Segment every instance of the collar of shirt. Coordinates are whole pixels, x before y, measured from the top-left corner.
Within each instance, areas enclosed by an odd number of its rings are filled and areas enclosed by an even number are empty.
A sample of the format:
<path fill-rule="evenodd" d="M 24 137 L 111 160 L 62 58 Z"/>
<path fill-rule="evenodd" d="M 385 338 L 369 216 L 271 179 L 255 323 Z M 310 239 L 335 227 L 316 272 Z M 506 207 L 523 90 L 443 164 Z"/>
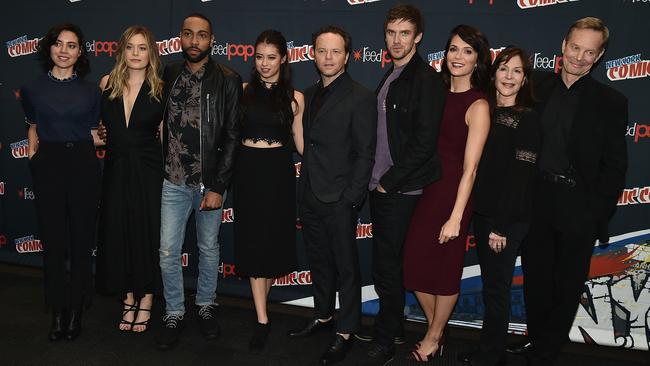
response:
<path fill-rule="evenodd" d="M 341 82 L 345 77 L 348 77 L 347 71 L 340 75 L 335 79 L 327 86 L 323 86 L 322 79 L 318 81 L 319 87 L 319 88 L 318 92 L 324 94 L 329 94 L 335 90 L 335 89 Z"/>
<path fill-rule="evenodd" d="M 208 63 L 207 62 L 202 65 L 200 69 L 195 72 L 193 72 L 187 63 L 185 63 L 183 71 L 183 73 L 188 74 L 192 77 L 197 78 L 195 79 L 201 80 L 203 77 L 205 73 L 206 69 Z"/>
<path fill-rule="evenodd" d="M 577 80 L 569 87 L 567 87 L 562 78 L 561 73 L 558 73 L 557 76 L 559 78 L 561 87 L 562 86 L 563 91 L 579 92 L 583 90 L 585 86 L 585 84 L 589 81 L 586 81 L 592 77 L 588 74 L 581 77 Z"/>

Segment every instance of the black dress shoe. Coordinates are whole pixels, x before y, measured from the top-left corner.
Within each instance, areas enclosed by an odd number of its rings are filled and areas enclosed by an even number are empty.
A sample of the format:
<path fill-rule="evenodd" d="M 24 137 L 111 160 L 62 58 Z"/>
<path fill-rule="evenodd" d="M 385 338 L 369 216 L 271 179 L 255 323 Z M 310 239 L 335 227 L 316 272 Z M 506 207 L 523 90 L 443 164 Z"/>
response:
<path fill-rule="evenodd" d="M 310 319 L 305 326 L 297 330 L 289 331 L 288 336 L 292 338 L 297 338 L 306 337 L 311 335 L 317 332 L 322 330 L 331 329 L 333 324 L 333 320 L 331 319 L 325 322 L 323 322 L 318 319 Z"/>
<path fill-rule="evenodd" d="M 79 336 L 81 332 L 81 328 L 82 312 L 81 307 L 70 311 L 68 322 L 67 321 L 66 333 L 65 335 L 67 340 L 74 340 Z"/>
<path fill-rule="evenodd" d="M 320 359 L 320 363 L 324 365 L 328 365 L 336 363 L 342 361 L 345 357 L 348 351 L 351 347 L 353 340 L 352 335 L 346 340 L 342 335 L 336 334 L 334 342 L 330 346 Z"/>
<path fill-rule="evenodd" d="M 530 352 L 533 346 L 530 342 L 525 342 L 525 343 L 517 345 L 516 346 L 507 348 L 506 351 L 507 352 L 511 354 L 520 355 L 524 355 Z"/>
<path fill-rule="evenodd" d="M 67 319 L 67 313 L 62 310 L 58 311 L 53 312 L 51 328 L 48 336 L 49 340 L 53 342 L 57 341 L 61 339 L 65 336 L 66 331 L 65 326 Z"/>
<path fill-rule="evenodd" d="M 267 342 L 269 334 L 271 330 L 271 326 L 270 323 L 263 324 L 256 321 L 254 333 L 249 343 L 249 350 L 253 352 L 257 352 L 263 350 Z"/>
<path fill-rule="evenodd" d="M 461 363 L 465 365 L 472 365 L 473 353 L 463 352 L 465 353 L 459 353 L 457 357 L 457 360 Z"/>
<path fill-rule="evenodd" d="M 463 353 L 458 353 L 457 360 L 464 365 L 469 366 L 501 366 L 506 364 L 506 357 L 502 354 L 488 353 L 474 352 L 472 353 L 467 352 Z"/>

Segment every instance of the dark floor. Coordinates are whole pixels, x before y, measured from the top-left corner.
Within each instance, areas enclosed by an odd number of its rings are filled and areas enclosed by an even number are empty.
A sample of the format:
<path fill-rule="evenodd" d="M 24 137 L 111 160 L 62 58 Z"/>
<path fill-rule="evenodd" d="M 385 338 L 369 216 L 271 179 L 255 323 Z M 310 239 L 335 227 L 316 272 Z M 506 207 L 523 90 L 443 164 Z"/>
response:
<path fill-rule="evenodd" d="M 46 338 L 50 318 L 43 308 L 40 271 L 4 265 L 0 265 L 0 365 L 204 365 L 311 365 L 316 364 L 320 354 L 326 347 L 331 336 L 324 333 L 308 339 L 293 340 L 286 337 L 287 330 L 301 325 L 310 313 L 310 309 L 275 304 L 271 306 L 271 319 L 273 326 L 270 341 L 263 352 L 256 354 L 250 353 L 247 348 L 248 340 L 253 326 L 254 314 L 249 300 L 229 298 L 217 298 L 221 305 L 219 317 L 223 335 L 218 340 L 206 341 L 200 336 L 194 311 L 189 311 L 181 341 L 173 350 L 162 352 L 155 349 L 154 338 L 160 327 L 161 303 L 157 302 L 154 309 L 154 321 L 149 331 L 143 334 L 124 333 L 117 330 L 120 308 L 118 301 L 108 297 L 96 296 L 94 306 L 84 314 L 83 333 L 76 341 L 51 343 Z M 570 344 L 561 357 L 559 365 L 619 366 L 650 365 L 647 352 L 635 351 L 580 344 Z M 457 365 L 456 358 L 458 353 L 473 349 L 477 344 L 478 330 L 452 329 L 445 348 L 447 352 L 443 358 L 432 363 L 436 365 Z M 422 324 L 406 323 L 408 344 L 398 347 L 398 355 L 390 365 L 408 365 L 412 363 L 403 360 L 405 352 L 424 330 Z M 363 354 L 363 343 L 357 342 L 343 365 L 354 365 L 356 360 Z M 525 365 L 524 358 L 510 357 L 507 365 Z M 513 337 L 512 342 L 522 341 L 520 337 Z M 192 304 L 192 299 L 188 298 L 187 303 Z M 372 319 L 363 319 L 367 323 Z"/>

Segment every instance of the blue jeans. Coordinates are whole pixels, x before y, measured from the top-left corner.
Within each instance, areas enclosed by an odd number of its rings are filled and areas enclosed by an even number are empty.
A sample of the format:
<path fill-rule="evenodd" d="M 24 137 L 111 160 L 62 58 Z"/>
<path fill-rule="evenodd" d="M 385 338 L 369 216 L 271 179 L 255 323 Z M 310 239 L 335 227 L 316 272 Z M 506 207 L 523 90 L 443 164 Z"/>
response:
<path fill-rule="evenodd" d="M 181 260 L 181 250 L 184 242 L 186 225 L 191 212 L 195 211 L 197 242 L 199 254 L 196 305 L 202 306 L 214 303 L 218 275 L 219 253 L 218 235 L 222 217 L 222 209 L 207 211 L 199 211 L 200 203 L 203 197 L 199 189 L 193 189 L 183 185 L 176 185 L 165 179 L 163 183 L 161 202 L 161 222 L 160 265 L 166 304 L 166 314 L 181 315 L 185 314 L 183 278 Z"/>

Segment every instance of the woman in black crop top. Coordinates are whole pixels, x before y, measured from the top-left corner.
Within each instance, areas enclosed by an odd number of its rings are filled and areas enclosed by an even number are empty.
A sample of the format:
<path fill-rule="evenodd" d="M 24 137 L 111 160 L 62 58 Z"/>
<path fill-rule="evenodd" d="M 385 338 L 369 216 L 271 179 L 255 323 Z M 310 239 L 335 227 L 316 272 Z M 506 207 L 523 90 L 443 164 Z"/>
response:
<path fill-rule="evenodd" d="M 255 64 L 249 83 L 245 84 L 242 105 L 243 116 L 241 132 L 242 144 L 235 166 L 233 182 L 235 222 L 234 227 L 234 250 L 236 271 L 239 275 L 249 277 L 257 316 L 256 328 L 249 345 L 252 350 L 264 348 L 270 329 L 267 313 L 267 298 L 273 279 L 287 274 L 295 270 L 297 266 L 295 240 L 295 169 L 293 161 L 293 147 L 302 154 L 302 115 L 304 104 L 303 94 L 292 88 L 286 41 L 280 32 L 273 30 L 266 30 L 259 35 L 255 43 Z"/>
<path fill-rule="evenodd" d="M 53 312 L 53 318 L 49 336 L 50 341 L 56 341 L 64 337 L 71 340 L 81 333 L 81 309 L 90 302 L 92 291 L 91 253 L 95 245 L 95 229 L 99 192 L 100 170 L 93 142 L 99 141 L 91 130 L 97 126 L 99 117 L 100 92 L 97 86 L 82 79 L 89 69 L 81 29 L 72 23 L 52 27 L 38 45 L 38 53 L 45 73 L 21 89 L 22 102 L 29 127 L 28 133 L 30 165 L 36 197 L 36 207 L 40 238 L 44 248 L 43 260 L 46 302 Z M 66 275 L 66 256 L 70 261 L 70 276 Z"/>
<path fill-rule="evenodd" d="M 508 47 L 499 54 L 493 64 L 491 74 L 492 83 L 488 96 L 492 109 L 492 123 L 477 175 L 474 194 L 474 212 L 473 225 L 483 283 L 483 299 L 485 308 L 479 352 L 465 357 L 466 364 L 497 365 L 503 360 L 510 313 L 510 291 L 513 271 L 519 247 L 528 229 L 532 198 L 531 191 L 535 176 L 537 158 L 541 144 L 541 129 L 538 115 L 531 109 L 533 101 L 531 95 L 530 78 L 531 66 L 524 50 L 514 47 Z"/>

